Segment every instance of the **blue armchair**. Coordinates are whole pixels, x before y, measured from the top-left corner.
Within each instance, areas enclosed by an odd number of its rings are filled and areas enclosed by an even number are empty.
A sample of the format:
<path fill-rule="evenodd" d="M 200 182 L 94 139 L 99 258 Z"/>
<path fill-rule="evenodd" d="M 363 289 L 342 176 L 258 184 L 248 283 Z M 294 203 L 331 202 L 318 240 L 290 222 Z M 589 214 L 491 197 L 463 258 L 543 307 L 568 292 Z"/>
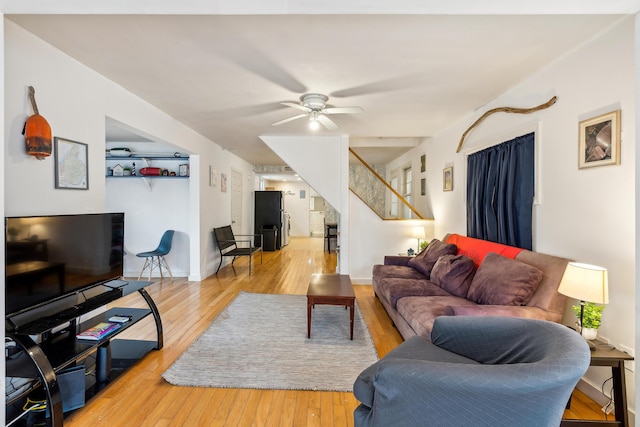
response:
<path fill-rule="evenodd" d="M 374 426 L 520 426 L 558 426 L 573 389 L 590 364 L 590 353 L 587 343 L 579 334 L 563 325 L 541 320 L 505 317 L 441 316 L 435 320 L 430 342 L 424 338 L 416 336 L 409 339 L 360 374 L 354 385 L 354 394 L 361 403 L 354 413 L 355 427 Z"/>

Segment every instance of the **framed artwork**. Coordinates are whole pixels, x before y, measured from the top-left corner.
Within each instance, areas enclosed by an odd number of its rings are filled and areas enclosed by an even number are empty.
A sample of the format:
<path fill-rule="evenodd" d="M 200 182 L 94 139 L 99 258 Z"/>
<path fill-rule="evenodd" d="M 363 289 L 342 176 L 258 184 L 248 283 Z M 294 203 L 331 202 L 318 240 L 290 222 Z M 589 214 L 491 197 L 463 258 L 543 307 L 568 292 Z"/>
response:
<path fill-rule="evenodd" d="M 426 178 L 421 178 L 420 183 L 420 192 L 421 196 L 425 196 L 426 194 Z"/>
<path fill-rule="evenodd" d="M 299 194 L 300 199 L 305 199 L 306 195 L 306 190 L 300 190 L 300 196 Z"/>
<path fill-rule="evenodd" d="M 443 191 L 452 191 L 453 189 L 453 167 L 451 166 L 443 169 Z"/>
<path fill-rule="evenodd" d="M 216 186 L 217 172 L 216 168 L 214 168 L 211 164 L 209 167 L 209 185 L 210 187 L 214 187 Z"/>
<path fill-rule="evenodd" d="M 420 172 L 425 172 L 426 170 L 426 155 L 422 154 L 420 158 Z"/>
<path fill-rule="evenodd" d="M 67 189 L 88 190 L 88 145 L 83 143 L 70 140 L 58 137 L 54 137 L 55 169 L 55 189 Z"/>
<path fill-rule="evenodd" d="M 584 120 L 579 123 L 579 169 L 598 166 L 613 165 L 620 165 L 620 119 L 621 111 L 617 110 L 590 119 Z"/>
<path fill-rule="evenodd" d="M 220 182 L 221 186 L 221 192 L 226 193 L 227 191 L 227 176 L 225 173 L 221 173 L 221 178 Z"/>

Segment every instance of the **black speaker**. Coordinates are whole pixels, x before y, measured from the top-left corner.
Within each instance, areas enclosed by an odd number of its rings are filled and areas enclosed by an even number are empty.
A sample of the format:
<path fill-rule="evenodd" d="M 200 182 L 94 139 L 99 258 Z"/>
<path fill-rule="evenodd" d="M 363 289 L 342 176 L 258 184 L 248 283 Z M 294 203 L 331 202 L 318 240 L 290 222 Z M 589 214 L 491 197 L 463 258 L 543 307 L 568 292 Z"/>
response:
<path fill-rule="evenodd" d="M 103 383 L 108 381 L 110 375 L 111 369 L 111 351 L 110 342 L 106 342 L 106 343 L 99 347 L 98 348 L 96 358 L 96 379 L 98 383 Z"/>

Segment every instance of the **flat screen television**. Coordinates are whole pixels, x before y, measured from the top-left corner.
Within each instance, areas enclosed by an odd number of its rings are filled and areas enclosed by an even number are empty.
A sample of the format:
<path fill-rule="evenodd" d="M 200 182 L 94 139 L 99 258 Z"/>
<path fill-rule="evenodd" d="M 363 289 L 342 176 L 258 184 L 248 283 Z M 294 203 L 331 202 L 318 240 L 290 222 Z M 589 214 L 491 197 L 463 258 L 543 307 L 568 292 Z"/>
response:
<path fill-rule="evenodd" d="M 5 317 L 19 314 L 45 304 L 122 277 L 123 273 L 124 239 L 124 213 L 89 214 L 15 217 L 5 217 Z"/>

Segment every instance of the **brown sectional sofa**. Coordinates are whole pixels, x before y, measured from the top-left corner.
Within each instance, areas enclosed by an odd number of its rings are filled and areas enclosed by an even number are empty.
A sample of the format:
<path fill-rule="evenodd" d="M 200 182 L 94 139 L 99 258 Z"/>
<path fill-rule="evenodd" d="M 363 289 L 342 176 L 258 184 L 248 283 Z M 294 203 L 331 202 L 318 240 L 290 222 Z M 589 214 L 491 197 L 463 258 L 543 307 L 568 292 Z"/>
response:
<path fill-rule="evenodd" d="M 431 331 L 435 318 L 442 315 L 507 316 L 539 319 L 560 322 L 563 316 L 566 297 L 556 291 L 569 260 L 562 258 L 454 234 L 449 234 L 441 241 L 435 238 L 426 249 L 414 258 L 403 256 L 386 256 L 383 265 L 374 265 L 373 270 L 373 283 L 374 291 L 402 336 L 406 339 L 416 334 L 430 339 Z"/>

